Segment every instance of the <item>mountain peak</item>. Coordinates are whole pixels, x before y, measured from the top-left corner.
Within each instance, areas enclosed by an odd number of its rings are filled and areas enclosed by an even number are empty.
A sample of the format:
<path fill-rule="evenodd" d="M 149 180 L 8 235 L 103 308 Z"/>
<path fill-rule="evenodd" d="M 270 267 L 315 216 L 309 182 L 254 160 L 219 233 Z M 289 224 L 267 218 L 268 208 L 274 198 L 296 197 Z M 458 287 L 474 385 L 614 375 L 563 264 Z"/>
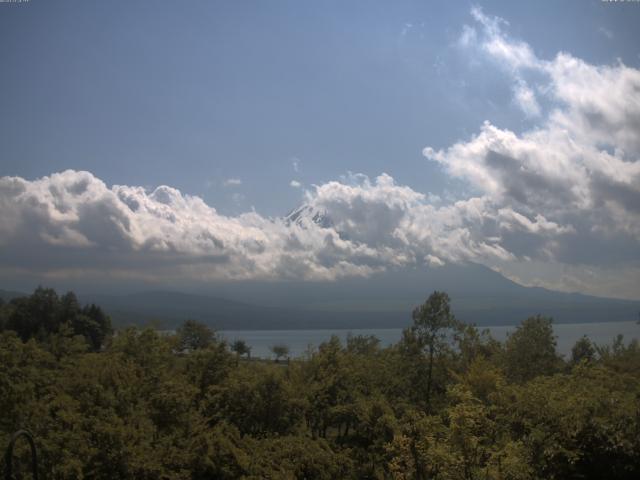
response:
<path fill-rule="evenodd" d="M 323 228 L 330 228 L 334 226 L 334 223 L 325 210 L 316 207 L 308 204 L 303 204 L 286 215 L 284 219 L 287 225 L 295 224 L 303 228 L 311 224 L 315 224 Z"/>

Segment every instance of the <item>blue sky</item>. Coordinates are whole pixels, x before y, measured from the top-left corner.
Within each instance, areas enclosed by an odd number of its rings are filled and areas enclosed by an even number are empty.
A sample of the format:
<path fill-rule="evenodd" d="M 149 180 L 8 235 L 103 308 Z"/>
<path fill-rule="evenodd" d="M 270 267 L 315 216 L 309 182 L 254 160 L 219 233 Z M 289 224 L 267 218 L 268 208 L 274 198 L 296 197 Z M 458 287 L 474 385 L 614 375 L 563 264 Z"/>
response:
<path fill-rule="evenodd" d="M 109 258 L 113 277 L 152 278 L 160 267 L 171 279 L 332 278 L 353 275 L 366 276 L 391 267 L 472 261 L 484 264 L 523 284 L 640 299 L 640 142 L 640 2 L 565 1 L 561 2 L 243 2 L 35 1 L 0 4 L 0 172 L 1 233 L 0 276 L 30 275 L 36 278 L 95 275 Z M 302 204 L 332 221 L 331 226 L 287 225 L 276 219 Z M 44 252 L 38 264 L 25 247 Z"/>
<path fill-rule="evenodd" d="M 509 81 L 490 68 L 470 67 L 468 57 L 454 46 L 464 24 L 470 24 L 470 2 L 203 2 L 117 2 L 71 1 L 49 2 L 33 0 L 25 4 L 0 4 L 0 56 L 3 66 L 0 78 L 0 174 L 34 178 L 69 168 L 90 171 L 108 183 L 154 186 L 166 184 L 203 198 L 222 212 L 235 213 L 255 207 L 265 215 L 281 215 L 300 203 L 300 192 L 288 186 L 294 178 L 305 185 L 326 182 L 350 171 L 375 176 L 383 172 L 420 191 L 438 193 L 460 187 L 420 154 L 425 145 L 442 148 L 475 132 L 484 119 L 518 131 L 528 124 L 511 101 Z M 526 39 L 541 58 L 551 58 L 561 49 L 593 63 L 612 63 L 619 57 L 628 65 L 638 67 L 640 6 L 579 1 L 575 2 L 482 2 L 485 12 L 508 19 L 513 36 Z M 237 188 L 223 188 L 222 182 L 230 177 L 243 181 Z"/>

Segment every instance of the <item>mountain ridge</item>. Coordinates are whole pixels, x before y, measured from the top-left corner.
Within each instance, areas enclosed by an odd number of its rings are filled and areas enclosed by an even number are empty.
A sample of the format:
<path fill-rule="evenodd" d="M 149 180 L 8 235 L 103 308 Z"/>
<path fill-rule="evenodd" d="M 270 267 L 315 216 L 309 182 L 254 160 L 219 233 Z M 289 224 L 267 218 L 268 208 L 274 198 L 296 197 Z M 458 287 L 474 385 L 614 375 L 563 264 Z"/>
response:
<path fill-rule="evenodd" d="M 97 303 L 111 315 L 116 325 L 141 324 L 154 324 L 162 328 L 174 328 L 187 319 L 202 321 L 217 329 L 245 330 L 308 329 L 402 328 L 411 324 L 411 310 L 426 299 L 435 289 L 450 294 L 454 314 L 463 321 L 481 326 L 513 325 L 532 315 L 540 314 L 553 317 L 556 323 L 587 323 L 637 320 L 640 309 L 640 301 L 604 298 L 574 293 L 559 292 L 538 287 L 525 287 L 480 264 L 465 264 L 431 268 L 408 268 L 389 271 L 366 278 L 349 278 L 328 282 L 230 282 L 211 284 L 206 292 L 195 293 L 169 289 L 142 290 L 119 295 L 77 292 L 81 303 Z M 0 291 L 2 297 L 10 292 Z"/>

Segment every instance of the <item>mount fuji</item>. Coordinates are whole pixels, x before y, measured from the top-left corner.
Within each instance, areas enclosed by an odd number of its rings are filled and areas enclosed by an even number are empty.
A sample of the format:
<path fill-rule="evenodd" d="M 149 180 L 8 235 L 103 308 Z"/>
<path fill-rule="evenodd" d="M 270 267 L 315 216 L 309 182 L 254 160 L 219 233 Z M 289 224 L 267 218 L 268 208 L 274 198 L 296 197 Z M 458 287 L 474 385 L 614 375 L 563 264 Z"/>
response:
<path fill-rule="evenodd" d="M 481 326 L 498 325 L 513 325 L 532 315 L 540 314 L 552 317 L 556 323 L 581 323 L 638 320 L 640 301 L 603 298 L 580 294 L 559 292 L 537 287 L 523 287 L 480 263 L 444 264 L 440 267 L 414 266 L 389 269 L 366 278 L 352 277 L 329 281 L 245 281 L 216 283 L 188 293 L 160 291 L 138 293 L 122 296 L 82 295 L 83 301 L 93 301 L 105 306 L 116 320 L 141 322 L 154 320 L 166 325 L 174 325 L 186 318 L 202 320 L 219 329 L 395 328 L 410 325 L 412 308 L 423 302 L 435 290 L 447 292 L 451 298 L 454 314 L 461 320 Z M 314 224 L 324 228 L 333 228 L 342 236 L 336 224 L 325 210 L 305 204 L 287 214 L 283 221 L 306 228 Z"/>

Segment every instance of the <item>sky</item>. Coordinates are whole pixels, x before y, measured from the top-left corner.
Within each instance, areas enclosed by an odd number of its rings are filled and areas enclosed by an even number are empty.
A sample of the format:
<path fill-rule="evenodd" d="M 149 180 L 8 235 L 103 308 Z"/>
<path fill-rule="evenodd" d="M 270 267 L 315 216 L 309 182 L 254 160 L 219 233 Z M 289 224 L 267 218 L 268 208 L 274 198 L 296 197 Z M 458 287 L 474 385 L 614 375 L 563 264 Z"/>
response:
<path fill-rule="evenodd" d="M 249 279 L 333 280 L 415 265 L 433 269 L 446 263 L 479 262 L 522 284 L 614 297 L 640 299 L 640 29 L 640 2 L 587 1 L 541 2 L 246 2 L 32 1 L 0 4 L 0 281 L 8 286 L 18 278 L 42 283 L 63 277 L 79 282 L 96 277 L 172 284 Z M 307 218 L 287 222 L 285 215 L 304 204 Z"/>

